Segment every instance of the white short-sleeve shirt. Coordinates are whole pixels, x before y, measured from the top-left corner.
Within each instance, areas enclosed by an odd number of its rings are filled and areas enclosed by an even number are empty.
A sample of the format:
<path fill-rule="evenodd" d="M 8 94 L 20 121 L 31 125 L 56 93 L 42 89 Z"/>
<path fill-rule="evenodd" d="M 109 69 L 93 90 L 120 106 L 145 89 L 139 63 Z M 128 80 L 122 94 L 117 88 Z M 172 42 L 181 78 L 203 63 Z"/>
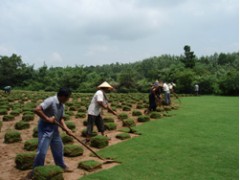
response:
<path fill-rule="evenodd" d="M 94 95 L 88 108 L 88 114 L 91 115 L 96 116 L 100 115 L 101 111 L 101 107 L 98 103 L 98 102 L 102 102 L 106 104 L 107 102 L 107 100 L 106 100 L 102 91 L 103 90 L 98 90 Z"/>
<path fill-rule="evenodd" d="M 165 84 L 164 82 L 163 87 L 163 91 L 167 93 L 171 92 L 169 91 L 169 87 L 166 82 Z"/>

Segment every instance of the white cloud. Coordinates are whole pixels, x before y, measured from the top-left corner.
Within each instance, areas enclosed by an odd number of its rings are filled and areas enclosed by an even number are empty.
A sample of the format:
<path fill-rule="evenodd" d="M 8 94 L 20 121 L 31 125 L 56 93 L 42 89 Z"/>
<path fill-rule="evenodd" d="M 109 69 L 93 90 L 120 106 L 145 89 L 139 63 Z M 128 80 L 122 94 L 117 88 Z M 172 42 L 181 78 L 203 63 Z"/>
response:
<path fill-rule="evenodd" d="M 63 59 L 61 55 L 59 55 L 61 54 L 57 52 L 53 52 L 50 56 L 49 60 L 51 61 L 49 62 L 55 63 L 59 63 L 63 62 Z M 56 65 L 57 67 L 57 64 Z"/>

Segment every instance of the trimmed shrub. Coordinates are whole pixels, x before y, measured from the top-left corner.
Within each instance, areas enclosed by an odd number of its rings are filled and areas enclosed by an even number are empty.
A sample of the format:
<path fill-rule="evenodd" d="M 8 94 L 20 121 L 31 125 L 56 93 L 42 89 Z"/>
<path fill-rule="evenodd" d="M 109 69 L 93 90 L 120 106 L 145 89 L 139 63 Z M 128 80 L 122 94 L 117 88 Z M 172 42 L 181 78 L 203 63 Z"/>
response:
<path fill-rule="evenodd" d="M 24 114 L 22 118 L 23 121 L 33 121 L 34 119 L 34 114 Z"/>
<path fill-rule="evenodd" d="M 30 124 L 28 122 L 22 121 L 20 121 L 15 124 L 15 129 L 20 130 L 26 129 L 30 128 Z"/>
<path fill-rule="evenodd" d="M 161 114 L 160 114 L 157 112 L 153 112 L 150 114 L 150 118 L 157 119 L 161 118 Z"/>
<path fill-rule="evenodd" d="M 16 158 L 15 159 L 16 168 L 20 170 L 24 170 L 31 169 L 33 165 L 36 154 L 37 153 L 20 153 L 22 154 L 17 154 Z"/>
<path fill-rule="evenodd" d="M 94 170 L 102 167 L 102 163 L 98 162 L 94 160 L 86 160 L 88 161 L 83 161 L 78 164 L 78 168 L 80 168 L 86 170 L 90 172 Z"/>
<path fill-rule="evenodd" d="M 62 168 L 58 166 L 52 165 L 48 165 L 46 166 L 39 166 L 34 169 L 33 178 L 33 180 L 64 180 L 63 173 L 64 172 Z"/>
<path fill-rule="evenodd" d="M 128 118 L 128 114 L 124 113 L 120 113 L 119 116 L 120 119 L 123 120 Z"/>
<path fill-rule="evenodd" d="M 135 126 L 136 125 L 134 120 L 130 118 L 126 119 L 125 119 L 121 122 L 123 122 L 123 126 Z"/>
<path fill-rule="evenodd" d="M 142 115 L 142 112 L 140 111 L 135 110 L 132 112 L 132 116 L 138 116 Z"/>
<path fill-rule="evenodd" d="M 122 110 L 125 111 L 131 111 L 131 107 L 127 106 L 123 106 Z"/>
<path fill-rule="evenodd" d="M 114 118 L 110 117 L 104 117 L 103 120 L 105 123 L 112 122 L 114 122 Z"/>
<path fill-rule="evenodd" d="M 36 127 L 33 129 L 33 133 L 32 136 L 34 137 L 38 137 L 38 127 Z"/>
<path fill-rule="evenodd" d="M 21 133 L 17 131 L 13 130 L 6 132 L 5 136 L 4 137 L 4 143 L 8 143 L 7 144 L 21 141 L 22 140 L 21 135 Z"/>
<path fill-rule="evenodd" d="M 73 137 L 69 136 L 65 133 L 62 133 L 61 136 L 63 144 L 73 143 L 74 141 Z"/>
<path fill-rule="evenodd" d="M 111 122 L 107 123 L 104 123 L 104 125 L 105 129 L 110 130 L 114 130 L 118 127 L 117 126 L 115 123 Z"/>
<path fill-rule="evenodd" d="M 83 129 L 82 132 L 82 136 L 85 137 L 87 136 L 87 129 Z M 91 135 L 90 136 L 92 137 L 97 136 L 98 133 L 97 132 L 93 130 Z"/>
<path fill-rule="evenodd" d="M 137 122 L 146 122 L 150 120 L 149 116 L 143 115 L 141 116 L 139 116 L 137 120 L 139 121 Z"/>
<path fill-rule="evenodd" d="M 92 138 L 91 137 L 90 146 L 97 148 L 104 148 L 104 147 L 108 146 L 109 141 L 108 143 L 108 138 L 104 136 L 99 135 L 97 136 L 96 136 Z"/>
<path fill-rule="evenodd" d="M 131 136 L 127 133 L 120 133 L 122 134 L 118 134 L 117 133 L 116 138 L 123 140 L 131 138 Z"/>
<path fill-rule="evenodd" d="M 25 141 L 24 145 L 24 149 L 28 151 L 35 151 L 37 149 L 38 145 L 38 140 L 39 139 L 35 138 L 33 139 L 32 139 Z"/>
<path fill-rule="evenodd" d="M 64 148 L 64 156 L 69 157 L 74 157 L 81 156 L 83 153 L 83 148 L 81 146 L 72 144 L 67 144 L 69 145 L 65 145 Z"/>
<path fill-rule="evenodd" d="M 76 114 L 75 117 L 78 118 L 86 118 L 86 113 L 82 113 L 80 112 Z"/>
<path fill-rule="evenodd" d="M 16 118 L 12 115 L 4 115 L 3 117 L 3 121 L 11 121 L 15 119 Z"/>
<path fill-rule="evenodd" d="M 65 122 L 66 125 L 69 129 L 74 130 L 76 129 L 76 124 L 75 126 L 74 122 L 70 121 Z"/>

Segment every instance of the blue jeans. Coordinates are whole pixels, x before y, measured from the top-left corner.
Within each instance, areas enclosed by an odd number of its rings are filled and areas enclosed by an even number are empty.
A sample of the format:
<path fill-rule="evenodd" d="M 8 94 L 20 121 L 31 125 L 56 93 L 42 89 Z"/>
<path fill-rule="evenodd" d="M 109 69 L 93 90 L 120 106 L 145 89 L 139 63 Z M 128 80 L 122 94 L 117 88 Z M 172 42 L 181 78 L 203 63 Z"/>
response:
<path fill-rule="evenodd" d="M 34 161 L 33 168 L 37 167 L 38 166 L 44 166 L 45 158 L 49 147 L 50 145 L 51 149 L 55 164 L 63 168 L 63 169 L 66 168 L 63 157 L 63 145 L 62 140 L 58 132 L 53 132 L 41 131 L 41 128 L 39 128 L 38 131 L 38 148 L 36 157 Z"/>
<path fill-rule="evenodd" d="M 170 100 L 170 93 L 165 92 L 165 101 L 166 105 L 170 105 L 171 101 Z"/>

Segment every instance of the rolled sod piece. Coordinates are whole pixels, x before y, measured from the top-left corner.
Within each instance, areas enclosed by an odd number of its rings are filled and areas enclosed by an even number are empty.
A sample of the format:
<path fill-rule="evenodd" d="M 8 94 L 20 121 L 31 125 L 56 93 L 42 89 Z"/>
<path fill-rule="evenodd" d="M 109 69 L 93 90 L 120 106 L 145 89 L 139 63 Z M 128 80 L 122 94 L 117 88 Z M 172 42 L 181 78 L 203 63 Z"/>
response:
<path fill-rule="evenodd" d="M 140 111 L 135 110 L 132 112 L 132 116 L 138 116 L 142 115 L 142 112 Z"/>
<path fill-rule="evenodd" d="M 116 138 L 123 140 L 131 138 L 131 136 L 127 133 L 120 133 L 122 134 L 118 134 L 117 133 Z"/>
<path fill-rule="evenodd" d="M 119 116 L 119 117 L 121 120 L 126 119 L 128 118 L 128 114 L 124 113 L 120 113 Z"/>
<path fill-rule="evenodd" d="M 150 120 L 150 118 L 148 116 L 144 115 L 140 116 L 139 116 L 137 120 L 139 121 L 137 122 L 146 122 Z"/>
<path fill-rule="evenodd" d="M 24 170 L 31 169 L 33 165 L 34 160 L 36 155 L 36 153 L 20 153 L 22 154 L 17 154 L 16 158 L 15 159 L 16 168 L 20 170 Z"/>
<path fill-rule="evenodd" d="M 118 127 L 117 126 L 115 123 L 111 122 L 107 123 L 104 124 L 105 129 L 110 130 L 114 130 Z"/>
<path fill-rule="evenodd" d="M 15 119 L 16 118 L 12 115 L 4 115 L 3 117 L 3 121 L 11 121 Z"/>
<path fill-rule="evenodd" d="M 104 147 L 108 146 L 109 141 L 108 143 L 108 138 L 104 136 L 99 135 L 97 136 L 96 136 L 92 138 L 91 137 L 90 146 L 97 148 L 104 148 Z"/>
<path fill-rule="evenodd" d="M 157 112 L 153 112 L 150 114 L 150 118 L 157 119 L 161 118 L 161 114 Z"/>
<path fill-rule="evenodd" d="M 22 120 L 25 121 L 33 121 L 34 119 L 34 114 L 25 114 L 24 116 L 23 114 Z"/>
<path fill-rule="evenodd" d="M 69 136 L 65 133 L 62 133 L 61 136 L 63 144 L 67 144 L 75 142 L 74 141 L 73 137 Z"/>
<path fill-rule="evenodd" d="M 24 145 L 24 149 L 28 151 L 33 151 L 37 149 L 38 145 L 38 140 L 39 139 L 35 138 L 33 139 L 32 139 L 25 141 Z"/>
<path fill-rule="evenodd" d="M 88 161 L 83 161 L 78 164 L 78 168 L 80 168 L 86 170 L 90 172 L 94 170 L 102 167 L 102 163 L 98 162 L 94 160 L 86 160 Z"/>
<path fill-rule="evenodd" d="M 103 120 L 105 123 L 112 122 L 114 122 L 114 118 L 110 117 L 104 117 Z"/>
<path fill-rule="evenodd" d="M 16 142 L 20 142 L 22 140 L 21 135 L 21 133 L 17 131 L 13 130 L 7 132 L 6 133 L 4 137 L 4 143 L 8 143 L 7 144 Z"/>
<path fill-rule="evenodd" d="M 39 166 L 34 169 L 33 178 L 33 180 L 64 180 L 63 176 L 63 172 L 64 172 L 62 168 L 58 166 L 52 165 L 49 165 L 45 166 Z"/>
<path fill-rule="evenodd" d="M 20 130 L 26 129 L 30 128 L 30 124 L 28 122 L 22 121 L 20 121 L 15 124 L 15 129 Z"/>
<path fill-rule="evenodd" d="M 74 157 L 81 156 L 83 153 L 83 149 L 82 147 L 78 145 L 74 145 L 68 144 L 69 145 L 64 145 L 64 156 L 69 157 Z"/>
<path fill-rule="evenodd" d="M 125 119 L 121 122 L 123 122 L 123 126 L 128 126 L 126 127 L 131 126 L 135 126 L 136 125 L 134 120 L 130 118 L 126 119 Z"/>
<path fill-rule="evenodd" d="M 35 127 L 33 130 L 33 135 L 31 136 L 35 137 L 38 137 L 38 127 Z"/>
<path fill-rule="evenodd" d="M 87 136 L 87 129 L 83 129 L 82 132 L 82 136 L 85 137 Z M 93 130 L 91 135 L 90 136 L 92 137 L 97 136 L 97 132 Z"/>
<path fill-rule="evenodd" d="M 74 130 L 76 129 L 76 124 L 75 126 L 74 122 L 70 121 L 65 122 L 66 125 L 69 129 Z"/>

